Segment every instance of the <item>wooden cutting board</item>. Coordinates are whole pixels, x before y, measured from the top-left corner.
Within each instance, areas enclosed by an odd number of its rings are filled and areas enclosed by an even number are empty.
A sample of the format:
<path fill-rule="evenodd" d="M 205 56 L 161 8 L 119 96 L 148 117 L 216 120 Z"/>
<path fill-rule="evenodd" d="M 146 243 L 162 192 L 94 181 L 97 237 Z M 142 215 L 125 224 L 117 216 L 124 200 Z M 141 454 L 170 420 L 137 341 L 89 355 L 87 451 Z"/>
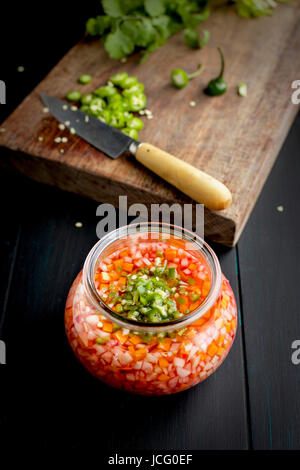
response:
<path fill-rule="evenodd" d="M 228 210 L 217 212 L 205 211 L 205 234 L 212 240 L 232 247 L 236 243 L 248 218 L 299 107 L 291 103 L 291 83 L 300 77 L 300 9 L 299 2 L 278 6 L 273 17 L 245 20 L 237 16 L 232 9 L 218 9 L 204 26 L 211 31 L 211 42 L 201 51 L 190 50 L 185 45 L 181 34 L 172 37 L 165 46 L 151 54 L 147 62 L 140 66 L 136 56 L 129 59 L 125 64 L 109 59 L 99 42 L 83 40 L 68 53 L 2 125 L 0 136 L 2 166 L 15 168 L 36 180 L 101 201 L 118 205 L 118 195 L 128 195 L 128 204 L 137 202 L 150 203 L 186 203 L 192 201 L 144 168 L 131 157 L 125 155 L 116 160 L 112 160 L 90 146 L 78 137 L 59 130 L 57 121 L 44 111 L 38 95 L 41 91 L 62 98 L 71 89 L 77 88 L 76 79 L 81 73 L 92 73 L 93 82 L 81 88 L 85 93 L 105 83 L 110 76 L 118 71 L 126 71 L 145 83 L 149 109 L 153 112 L 153 120 L 145 120 L 145 128 L 140 135 L 141 139 L 160 147 L 218 178 L 232 190 L 233 204 Z M 225 77 L 228 84 L 228 92 L 220 97 L 207 97 L 202 90 L 209 80 L 218 74 L 219 58 L 216 48 L 219 44 L 223 48 L 226 59 Z M 183 67 L 191 73 L 201 61 L 205 67 L 203 74 L 181 91 L 170 86 L 170 71 L 176 67 Z M 235 89 L 240 81 L 248 83 L 248 98 L 240 98 Z M 55 144 L 54 139 L 58 136 L 68 136 L 68 143 Z M 196 107 L 189 106 L 190 101 L 196 101 Z"/>

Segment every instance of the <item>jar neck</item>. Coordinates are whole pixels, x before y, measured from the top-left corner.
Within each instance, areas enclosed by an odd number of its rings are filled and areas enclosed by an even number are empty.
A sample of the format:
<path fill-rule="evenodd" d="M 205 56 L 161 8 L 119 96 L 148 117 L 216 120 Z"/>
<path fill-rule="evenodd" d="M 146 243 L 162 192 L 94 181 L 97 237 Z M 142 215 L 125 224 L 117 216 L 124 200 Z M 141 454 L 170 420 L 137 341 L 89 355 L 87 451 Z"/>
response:
<path fill-rule="evenodd" d="M 184 328 L 200 318 L 214 305 L 220 293 L 222 276 L 219 262 L 215 253 L 203 240 L 195 234 L 182 228 L 170 224 L 166 224 L 157 222 L 151 223 L 147 223 L 136 224 L 125 226 L 107 234 L 91 249 L 85 261 L 83 271 L 83 284 L 88 301 L 90 302 L 97 311 L 119 326 L 131 330 L 144 333 L 150 333 L 169 332 Z M 100 260 L 117 249 L 129 237 L 137 238 L 137 240 L 150 235 L 154 240 L 159 237 L 176 239 L 189 246 L 204 258 L 210 271 L 211 283 L 210 291 L 200 306 L 190 313 L 181 318 L 169 321 L 157 323 L 150 323 L 142 322 L 125 318 L 118 314 L 107 305 L 101 298 L 97 290 L 95 283 L 95 271 Z"/>

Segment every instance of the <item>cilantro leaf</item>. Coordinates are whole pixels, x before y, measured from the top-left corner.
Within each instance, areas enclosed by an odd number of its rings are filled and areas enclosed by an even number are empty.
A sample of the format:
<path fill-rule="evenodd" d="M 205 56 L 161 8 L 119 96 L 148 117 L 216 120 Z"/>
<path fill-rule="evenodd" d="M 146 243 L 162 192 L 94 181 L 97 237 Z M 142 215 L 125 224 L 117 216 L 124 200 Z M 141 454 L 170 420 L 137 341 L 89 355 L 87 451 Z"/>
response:
<path fill-rule="evenodd" d="M 111 58 L 120 59 L 132 53 L 134 49 L 134 43 L 129 36 L 125 35 L 120 29 L 116 29 L 116 31 L 108 34 L 105 39 L 104 44 L 105 50 L 107 51 Z"/>
<path fill-rule="evenodd" d="M 124 11 L 122 7 L 122 1 L 120 0 L 102 0 L 102 6 L 105 13 L 107 15 L 115 18 L 122 17 L 125 12 Z"/>
<path fill-rule="evenodd" d="M 141 47 L 145 47 L 149 45 L 153 41 L 155 37 L 155 30 L 150 19 L 145 17 L 139 18 L 129 18 L 123 21 L 120 27 L 122 31 L 125 35 L 129 36 L 136 46 Z"/>
<path fill-rule="evenodd" d="M 144 1 L 145 0 L 122 0 L 121 2 L 123 11 L 127 14 L 131 12 L 135 11 L 143 7 Z"/>
<path fill-rule="evenodd" d="M 268 15 L 272 15 L 272 11 L 271 4 L 266 0 L 235 0 L 238 15 L 242 17 L 248 18 Z"/>
<path fill-rule="evenodd" d="M 103 16 L 105 15 L 101 16 L 97 16 L 96 18 L 91 18 L 87 21 L 86 26 L 86 32 L 92 36 L 96 36 L 98 35 L 102 36 L 105 31 L 109 28 L 111 24 L 111 20 L 109 16 Z"/>
<path fill-rule="evenodd" d="M 163 15 L 165 12 L 166 7 L 165 6 L 164 0 L 145 0 L 144 5 L 145 3 L 145 9 L 148 14 L 152 17 L 155 17 Z"/>
<path fill-rule="evenodd" d="M 200 39 L 198 33 L 196 29 L 186 28 L 184 31 L 184 38 L 187 45 L 192 48 L 201 48 L 205 46 L 208 42 L 210 38 L 210 34 L 208 30 L 201 30 L 202 34 L 202 39 Z"/>
<path fill-rule="evenodd" d="M 166 40 L 170 35 L 169 24 L 169 18 L 167 15 L 163 15 L 156 18 L 153 18 L 152 22 L 158 32 L 159 32 L 160 36 Z"/>
<path fill-rule="evenodd" d="M 89 19 L 86 24 L 86 32 L 92 36 L 102 36 L 105 48 L 110 56 L 117 59 L 123 58 L 133 52 L 138 48 L 141 52 L 144 62 L 150 53 L 164 44 L 169 37 L 179 31 L 184 30 L 184 38 L 187 45 L 193 48 L 202 48 L 208 41 L 210 36 L 208 31 L 202 30 L 200 37 L 196 30 L 197 26 L 209 17 L 212 0 L 100 0 L 102 7 L 102 15 Z M 271 15 L 277 3 L 284 3 L 290 0 L 231 0 L 235 5 L 238 15 L 247 18 Z"/>

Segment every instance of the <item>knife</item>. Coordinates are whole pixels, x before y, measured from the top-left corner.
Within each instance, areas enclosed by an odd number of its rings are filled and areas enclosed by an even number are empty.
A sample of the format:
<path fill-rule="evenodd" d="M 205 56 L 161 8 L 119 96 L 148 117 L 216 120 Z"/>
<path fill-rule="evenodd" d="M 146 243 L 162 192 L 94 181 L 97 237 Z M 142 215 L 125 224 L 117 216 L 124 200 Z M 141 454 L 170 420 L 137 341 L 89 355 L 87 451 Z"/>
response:
<path fill-rule="evenodd" d="M 41 98 L 44 104 L 55 118 L 69 128 L 74 129 L 75 133 L 108 156 L 114 159 L 122 155 L 125 151 L 129 151 L 139 162 L 197 202 L 203 204 L 208 208 L 212 210 L 223 210 L 231 204 L 232 198 L 230 191 L 225 185 L 216 179 L 174 156 L 150 144 L 138 142 L 120 131 L 104 123 L 98 119 L 79 110 L 74 110 L 74 107 L 59 99 L 41 93 Z"/>

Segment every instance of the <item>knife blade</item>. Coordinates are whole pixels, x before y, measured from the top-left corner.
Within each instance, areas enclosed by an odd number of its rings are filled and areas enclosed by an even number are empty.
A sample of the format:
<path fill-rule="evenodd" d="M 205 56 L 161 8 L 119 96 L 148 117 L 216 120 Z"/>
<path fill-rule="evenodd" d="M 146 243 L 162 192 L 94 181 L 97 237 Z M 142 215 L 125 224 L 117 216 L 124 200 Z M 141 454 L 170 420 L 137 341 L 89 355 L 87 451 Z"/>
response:
<path fill-rule="evenodd" d="M 130 145 L 133 144 L 138 145 L 138 142 L 116 129 L 104 123 L 98 119 L 83 112 L 78 109 L 76 111 L 74 107 L 61 100 L 41 92 L 41 98 L 44 104 L 49 110 L 52 115 L 59 121 L 65 125 L 70 129 L 74 129 L 75 133 L 81 137 L 96 148 L 112 158 L 117 158 L 127 150 L 129 150 Z"/>
<path fill-rule="evenodd" d="M 92 145 L 113 159 L 117 158 L 128 150 L 139 162 L 197 202 L 203 204 L 208 208 L 212 210 L 221 210 L 226 208 L 232 203 L 232 196 L 229 190 L 223 183 L 188 163 L 148 143 L 140 143 L 118 130 L 104 123 L 98 119 L 85 113 L 61 100 L 41 92 L 41 98 L 44 104 L 52 115 L 72 131 Z"/>

